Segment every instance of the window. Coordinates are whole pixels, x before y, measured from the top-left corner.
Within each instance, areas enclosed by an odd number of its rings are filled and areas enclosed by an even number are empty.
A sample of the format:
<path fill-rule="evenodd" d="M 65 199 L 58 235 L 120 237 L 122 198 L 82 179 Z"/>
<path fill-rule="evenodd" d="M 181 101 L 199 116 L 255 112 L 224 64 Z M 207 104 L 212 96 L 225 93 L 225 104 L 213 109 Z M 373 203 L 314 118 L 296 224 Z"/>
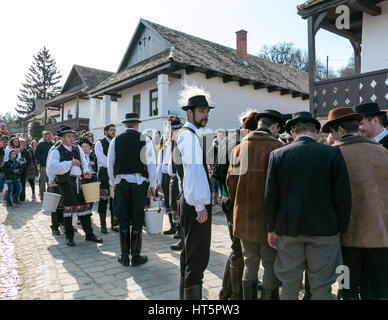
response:
<path fill-rule="evenodd" d="M 141 95 L 139 94 L 134 96 L 133 97 L 133 112 L 137 113 L 139 116 L 140 118 L 141 116 Z"/>
<path fill-rule="evenodd" d="M 158 90 L 156 89 L 150 91 L 150 116 L 157 116 L 158 114 Z"/>

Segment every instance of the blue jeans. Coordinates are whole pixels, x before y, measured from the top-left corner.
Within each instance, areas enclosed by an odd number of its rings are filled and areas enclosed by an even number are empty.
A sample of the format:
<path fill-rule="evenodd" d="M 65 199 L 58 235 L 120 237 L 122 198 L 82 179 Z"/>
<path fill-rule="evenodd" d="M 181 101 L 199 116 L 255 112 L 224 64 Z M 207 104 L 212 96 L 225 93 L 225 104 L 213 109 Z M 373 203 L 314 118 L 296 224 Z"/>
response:
<path fill-rule="evenodd" d="M 7 181 L 8 189 L 7 198 L 7 202 L 11 202 L 12 196 L 15 191 L 14 199 L 18 200 L 22 189 L 22 186 L 20 181 L 15 181 L 11 182 Z"/>

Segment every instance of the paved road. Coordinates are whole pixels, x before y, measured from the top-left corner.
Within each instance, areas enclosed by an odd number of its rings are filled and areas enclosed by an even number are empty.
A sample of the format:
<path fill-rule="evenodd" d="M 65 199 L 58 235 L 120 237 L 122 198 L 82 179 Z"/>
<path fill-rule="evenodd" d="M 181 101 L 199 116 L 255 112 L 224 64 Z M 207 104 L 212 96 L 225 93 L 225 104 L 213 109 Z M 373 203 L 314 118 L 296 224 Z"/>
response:
<path fill-rule="evenodd" d="M 143 248 L 142 253 L 148 256 L 150 262 L 140 267 L 123 267 L 116 261 L 120 250 L 118 234 L 110 232 L 106 235 L 100 234 L 99 215 L 95 212 L 92 219 L 95 233 L 104 239 L 103 245 L 84 241 L 84 234 L 80 225 L 75 236 L 76 247 L 66 247 L 65 236 L 52 236 L 50 228 L 50 215 L 41 211 L 41 201 L 31 201 L 28 193 L 27 200 L 21 207 L 7 208 L 0 203 L 0 222 L 5 232 L 1 233 L 9 240 L 7 252 L 9 263 L 6 270 L 1 270 L 0 299 L 163 299 L 178 299 L 179 273 L 179 253 L 170 250 L 170 245 L 176 242 L 171 236 L 143 234 Z M 217 211 L 213 216 L 211 258 L 204 279 L 203 299 L 217 299 L 221 284 L 224 266 L 230 250 L 230 241 L 224 215 Z M 164 213 L 164 230 L 168 229 L 168 217 Z M 9 275 L 13 275 L 13 281 L 19 284 L 13 289 Z M 3 267 L 2 258 L 0 253 L 0 259 Z M 0 241 L 0 246 L 6 246 Z"/>

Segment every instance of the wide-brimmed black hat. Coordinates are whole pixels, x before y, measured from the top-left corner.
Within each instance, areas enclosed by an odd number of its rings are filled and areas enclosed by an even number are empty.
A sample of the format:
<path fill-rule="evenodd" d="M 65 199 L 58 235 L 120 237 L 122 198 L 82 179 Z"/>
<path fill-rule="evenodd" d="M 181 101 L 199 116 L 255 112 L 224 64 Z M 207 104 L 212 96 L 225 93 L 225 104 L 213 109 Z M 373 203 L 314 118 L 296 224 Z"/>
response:
<path fill-rule="evenodd" d="M 191 108 L 200 107 L 209 107 L 207 108 L 212 109 L 215 107 L 210 106 L 205 96 L 203 95 L 198 95 L 190 98 L 189 97 L 188 104 L 188 105 L 182 107 L 182 110 L 186 110 L 185 111 Z"/>
<path fill-rule="evenodd" d="M 57 133 L 58 136 L 61 136 L 67 133 L 75 133 L 73 134 L 77 133 L 69 126 L 61 126 L 58 132 Z"/>
<path fill-rule="evenodd" d="M 131 122 L 140 122 L 138 123 L 143 122 L 139 119 L 139 115 L 136 113 L 127 113 L 125 117 L 125 120 L 122 121 L 122 123 Z"/>
<path fill-rule="evenodd" d="M 377 103 L 362 103 L 364 104 L 355 105 L 353 109 L 355 113 L 359 113 L 363 115 L 365 117 L 370 116 L 374 116 L 383 115 L 386 113 L 383 111 L 381 111 Z"/>
<path fill-rule="evenodd" d="M 84 143 L 88 144 L 90 147 L 93 147 L 93 145 L 88 139 L 84 138 L 80 140 L 79 144 L 80 146 Z"/>
<path fill-rule="evenodd" d="M 286 123 L 286 128 L 285 128 L 287 133 L 290 133 L 291 129 L 291 125 L 292 126 L 298 122 L 309 122 L 314 124 L 318 132 L 320 131 L 321 125 L 319 121 L 312 116 L 310 112 L 304 111 L 300 112 L 297 112 L 292 115 L 292 119 L 288 120 Z"/>
<path fill-rule="evenodd" d="M 279 112 L 275 110 L 267 109 L 260 113 L 256 114 L 255 119 L 258 123 L 259 119 L 265 117 L 270 118 L 279 123 L 281 126 L 285 124 L 285 122 L 282 117 L 282 114 Z"/>
<path fill-rule="evenodd" d="M 175 116 L 176 117 L 170 117 L 169 120 L 171 128 L 172 129 L 178 129 L 182 128 L 183 124 L 181 122 L 180 118 Z"/>

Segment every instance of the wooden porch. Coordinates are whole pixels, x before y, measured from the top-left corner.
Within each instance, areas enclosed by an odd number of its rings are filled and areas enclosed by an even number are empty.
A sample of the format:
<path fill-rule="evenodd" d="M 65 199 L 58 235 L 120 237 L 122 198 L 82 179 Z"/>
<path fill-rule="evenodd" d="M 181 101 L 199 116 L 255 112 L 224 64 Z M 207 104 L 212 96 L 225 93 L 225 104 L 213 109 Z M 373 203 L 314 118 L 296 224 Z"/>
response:
<path fill-rule="evenodd" d="M 55 123 L 47 124 L 45 125 L 45 129 L 51 131 L 55 136 L 57 132 L 58 132 L 60 127 L 63 126 L 70 126 L 72 130 L 79 132 L 83 130 L 89 131 L 89 119 L 85 118 L 76 118 L 74 119 L 70 119 Z"/>

